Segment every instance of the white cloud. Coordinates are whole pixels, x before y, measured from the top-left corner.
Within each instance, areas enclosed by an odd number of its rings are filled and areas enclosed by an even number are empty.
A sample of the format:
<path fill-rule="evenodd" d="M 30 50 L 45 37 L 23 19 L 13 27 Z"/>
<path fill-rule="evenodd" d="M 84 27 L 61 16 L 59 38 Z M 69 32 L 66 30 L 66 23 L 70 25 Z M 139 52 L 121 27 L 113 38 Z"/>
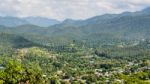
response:
<path fill-rule="evenodd" d="M 150 6 L 150 0 L 0 0 L 0 15 L 3 16 L 18 16 L 22 17 L 31 16 L 40 16 L 52 18 L 60 19 L 60 20 L 68 18 L 77 19 L 82 19 L 94 16 L 99 15 L 106 13 L 119 13 L 125 11 L 135 11 L 143 9 L 145 7 L 146 7 Z"/>

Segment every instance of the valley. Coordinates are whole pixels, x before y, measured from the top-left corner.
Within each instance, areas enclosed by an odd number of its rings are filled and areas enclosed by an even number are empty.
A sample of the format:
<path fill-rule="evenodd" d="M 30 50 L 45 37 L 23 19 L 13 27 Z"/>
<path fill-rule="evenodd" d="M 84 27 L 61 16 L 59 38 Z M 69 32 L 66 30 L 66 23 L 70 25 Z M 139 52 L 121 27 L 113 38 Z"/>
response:
<path fill-rule="evenodd" d="M 28 18 L 28 21 L 30 20 L 30 23 L 23 19 L 15 18 L 9 17 L 0 19 L 0 80 L 0 84 L 150 84 L 150 21 L 150 7 L 136 12 L 126 12 L 119 14 L 107 14 L 90 18 L 85 20 L 74 20 L 68 19 L 62 22 L 54 20 L 54 24 L 47 24 L 43 18 L 37 19 L 44 22 L 46 24 L 36 22 L 32 17 Z M 48 19 L 45 20 L 49 23 Z M 10 22 L 8 23 L 4 22 Z"/>

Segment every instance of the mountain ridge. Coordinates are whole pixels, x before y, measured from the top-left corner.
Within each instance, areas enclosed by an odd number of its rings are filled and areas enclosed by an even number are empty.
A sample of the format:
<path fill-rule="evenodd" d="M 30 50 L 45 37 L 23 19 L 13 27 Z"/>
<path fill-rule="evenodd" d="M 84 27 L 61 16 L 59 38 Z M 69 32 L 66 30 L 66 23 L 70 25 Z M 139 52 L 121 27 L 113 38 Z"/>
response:
<path fill-rule="evenodd" d="M 86 39 L 91 40 L 95 39 L 100 40 L 107 38 L 108 39 L 143 39 L 150 38 L 149 35 L 150 37 L 149 31 L 150 33 L 150 13 L 144 12 L 142 11 L 146 9 L 143 9 L 143 10 L 135 12 L 124 12 L 120 14 L 108 14 L 97 16 L 84 20 L 75 20 L 69 19 L 65 20 L 59 24 L 57 24 L 50 26 L 46 27 L 42 27 L 35 25 L 25 25 L 14 27 L 9 27 L 4 28 L 3 25 L 0 29 L 0 31 L 17 33 L 22 34 L 32 34 L 40 36 L 44 36 L 55 39 L 75 39 L 82 40 Z"/>
<path fill-rule="evenodd" d="M 52 25 L 58 24 L 61 22 L 59 21 L 54 19 L 50 19 L 41 17 L 26 17 L 22 18 L 10 16 L 1 17 L 0 15 L 0 25 L 6 26 L 9 27 L 14 27 L 28 24 L 35 25 L 43 27 L 53 26 Z"/>

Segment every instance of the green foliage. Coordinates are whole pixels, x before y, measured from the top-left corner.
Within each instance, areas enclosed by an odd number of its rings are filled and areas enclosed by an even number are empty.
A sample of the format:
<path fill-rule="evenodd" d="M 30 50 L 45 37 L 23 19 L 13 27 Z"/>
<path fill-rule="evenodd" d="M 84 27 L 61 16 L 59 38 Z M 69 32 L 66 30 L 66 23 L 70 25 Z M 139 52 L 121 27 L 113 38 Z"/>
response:
<path fill-rule="evenodd" d="M 0 70 L 0 78 L 1 82 L 5 83 L 6 84 L 14 84 L 23 82 L 25 83 L 29 82 L 31 84 L 39 83 L 41 84 L 45 84 L 46 80 L 41 76 L 43 75 L 40 68 L 38 68 L 38 65 L 28 64 L 25 65 L 20 62 L 16 60 L 11 59 L 10 59 L 3 60 L 3 64 L 2 62 L 1 65 L 2 68 Z"/>
<path fill-rule="evenodd" d="M 48 28 L 42 29 L 38 27 L 36 29 L 30 25 L 31 29 L 27 26 L 22 26 L 10 29 L 6 29 L 0 28 L 0 43 L 0 59 L 1 57 L 0 64 L 0 84 L 16 84 L 20 83 L 41 84 L 70 84 L 68 83 L 77 84 L 83 84 L 87 83 L 89 84 L 93 83 L 100 84 L 123 84 L 121 83 L 130 84 L 140 84 L 149 83 L 150 77 L 149 66 L 150 68 L 150 51 L 149 40 L 127 39 L 126 33 L 128 37 L 128 31 L 121 30 L 119 31 L 123 33 L 113 32 L 109 32 L 106 27 L 105 33 L 99 32 L 90 29 L 91 27 L 87 23 L 88 27 L 81 26 L 88 29 L 83 33 L 83 31 L 76 27 L 65 25 L 57 30 L 53 29 L 59 27 L 54 25 L 51 32 Z M 94 28 L 102 27 L 98 23 Z M 136 33 L 140 34 L 139 30 L 137 29 Z M 76 28 L 76 30 L 72 33 L 73 29 Z M 62 32 L 58 34 L 53 32 L 61 32 Z M 118 38 L 118 34 L 122 36 Z M 68 31 L 63 29 L 68 28 Z M 129 21 L 126 18 L 125 21 Z M 87 33 L 90 31 L 91 30 L 91 33 Z"/>

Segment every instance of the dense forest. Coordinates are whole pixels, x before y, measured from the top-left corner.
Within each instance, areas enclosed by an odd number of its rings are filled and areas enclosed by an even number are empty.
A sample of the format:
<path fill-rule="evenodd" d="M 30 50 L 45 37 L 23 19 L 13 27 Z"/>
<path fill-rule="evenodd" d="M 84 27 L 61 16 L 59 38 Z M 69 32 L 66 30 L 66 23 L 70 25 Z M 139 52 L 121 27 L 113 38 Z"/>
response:
<path fill-rule="evenodd" d="M 146 11 L 150 9 L 150 7 L 141 11 L 132 13 L 112 14 L 108 14 L 91 18 L 83 21 L 65 20 L 64 22 L 47 27 L 42 27 L 34 25 L 29 24 L 25 24 L 17 26 L 7 26 L 2 24 L 0 27 L 0 84 L 150 84 L 150 40 L 149 36 L 150 26 L 150 12 Z"/>

